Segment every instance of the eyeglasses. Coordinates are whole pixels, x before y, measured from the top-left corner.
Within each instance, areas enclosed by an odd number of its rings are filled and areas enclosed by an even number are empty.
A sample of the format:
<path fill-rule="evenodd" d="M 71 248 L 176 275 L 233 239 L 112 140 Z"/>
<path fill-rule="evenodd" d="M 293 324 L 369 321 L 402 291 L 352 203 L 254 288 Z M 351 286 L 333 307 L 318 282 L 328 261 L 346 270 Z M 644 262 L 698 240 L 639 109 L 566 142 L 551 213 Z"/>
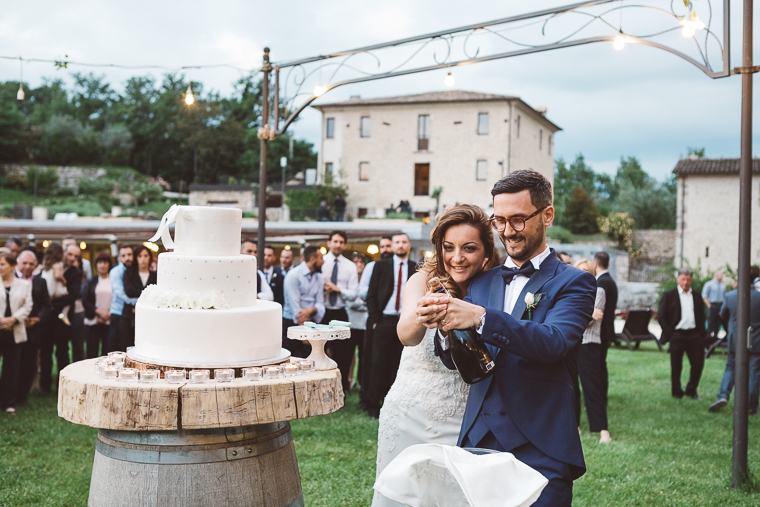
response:
<path fill-rule="evenodd" d="M 547 207 L 543 207 L 527 217 L 509 217 L 509 218 L 493 215 L 488 220 L 489 224 L 498 232 L 502 232 L 506 229 L 506 224 L 508 221 L 512 229 L 516 232 L 522 231 L 525 227 L 526 221 L 536 216 L 543 211 Z"/>

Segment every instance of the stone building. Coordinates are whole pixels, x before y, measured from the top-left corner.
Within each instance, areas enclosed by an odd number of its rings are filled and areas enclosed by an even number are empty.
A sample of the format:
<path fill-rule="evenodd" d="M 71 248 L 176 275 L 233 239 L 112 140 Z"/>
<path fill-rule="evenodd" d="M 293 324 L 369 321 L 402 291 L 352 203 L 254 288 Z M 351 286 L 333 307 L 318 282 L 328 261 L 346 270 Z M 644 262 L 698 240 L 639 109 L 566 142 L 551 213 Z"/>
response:
<path fill-rule="evenodd" d="M 194 184 L 189 186 L 189 205 L 194 206 L 204 206 L 237 207 L 244 211 L 253 211 L 255 207 L 253 189 L 247 185 L 212 185 Z"/>
<path fill-rule="evenodd" d="M 677 219 L 675 254 L 675 264 L 696 266 L 699 261 L 703 267 L 713 271 L 724 267 L 727 263 L 735 270 L 738 265 L 739 212 L 739 159 L 717 159 L 689 158 L 680 160 L 673 171 L 678 176 Z M 760 160 L 754 159 L 753 164 L 751 211 L 752 220 L 751 263 L 760 263 L 760 236 L 757 232 L 760 225 Z"/>
<path fill-rule="evenodd" d="M 553 181 L 554 156 L 553 152 L 554 134 L 561 129 L 546 118 L 546 108 L 534 109 L 517 97 L 460 91 L 445 91 L 387 98 L 363 99 L 356 96 L 345 102 L 322 104 L 313 107 L 323 112 L 318 166 L 321 181 L 329 175 L 348 185 L 347 206 L 359 216 L 384 216 L 386 209 L 397 206 L 404 199 L 419 217 L 435 211 L 436 201 L 430 195 L 441 186 L 440 204 L 471 203 L 487 208 L 491 202 L 490 189 L 499 178 L 517 169 L 535 169 Z"/>

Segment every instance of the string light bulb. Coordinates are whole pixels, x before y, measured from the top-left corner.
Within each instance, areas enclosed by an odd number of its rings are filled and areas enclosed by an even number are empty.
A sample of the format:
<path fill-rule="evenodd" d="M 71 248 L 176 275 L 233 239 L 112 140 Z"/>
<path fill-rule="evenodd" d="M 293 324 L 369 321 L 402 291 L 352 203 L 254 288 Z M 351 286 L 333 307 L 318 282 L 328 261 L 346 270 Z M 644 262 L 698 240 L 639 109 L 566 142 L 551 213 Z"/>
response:
<path fill-rule="evenodd" d="M 444 84 L 448 87 L 453 87 L 455 83 L 455 81 L 453 77 L 451 72 L 450 71 L 444 81 Z"/>
<path fill-rule="evenodd" d="M 621 33 L 614 39 L 613 46 L 616 50 L 623 50 L 627 41 L 626 37 Z"/>
<path fill-rule="evenodd" d="M 19 89 L 17 93 L 17 100 L 22 101 L 23 101 L 25 97 L 25 93 L 23 87 L 23 61 L 21 57 L 19 57 L 20 65 L 20 70 Z"/>
<path fill-rule="evenodd" d="M 367 248 L 367 252 L 371 255 L 374 255 L 378 253 L 379 252 L 379 248 L 378 245 L 374 244 L 370 244 Z"/>
<path fill-rule="evenodd" d="M 319 97 L 325 93 L 327 91 L 326 88 L 320 85 L 316 85 L 314 89 L 314 93 L 313 91 L 315 97 Z"/>
<path fill-rule="evenodd" d="M 686 38 L 692 38 L 696 33 L 696 31 L 705 29 L 705 25 L 698 17 L 696 13 L 692 13 L 691 17 L 687 19 L 686 17 L 680 20 L 680 24 L 683 26 L 681 34 Z"/>
<path fill-rule="evenodd" d="M 85 241 L 81 241 L 79 245 L 79 246 L 81 250 L 85 250 L 87 247 L 87 245 Z"/>
<path fill-rule="evenodd" d="M 191 87 L 191 83 L 188 83 L 188 86 L 186 92 L 185 98 L 185 102 L 188 106 L 194 104 L 195 100 L 195 98 Z"/>
<path fill-rule="evenodd" d="M 22 101 L 25 99 L 25 93 L 23 87 L 23 85 L 20 81 L 19 85 L 19 89 L 17 93 L 17 100 Z"/>

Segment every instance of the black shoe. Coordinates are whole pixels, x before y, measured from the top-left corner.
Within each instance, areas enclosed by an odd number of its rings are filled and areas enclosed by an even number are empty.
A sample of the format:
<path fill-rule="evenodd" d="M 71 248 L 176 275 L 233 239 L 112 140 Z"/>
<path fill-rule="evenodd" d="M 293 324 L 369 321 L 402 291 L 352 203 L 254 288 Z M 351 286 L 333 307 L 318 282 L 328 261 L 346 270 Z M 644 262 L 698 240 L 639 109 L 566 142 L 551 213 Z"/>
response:
<path fill-rule="evenodd" d="M 367 408 L 367 413 L 369 416 L 370 417 L 375 419 L 379 419 L 379 415 L 380 409 L 370 408 L 368 410 Z"/>
<path fill-rule="evenodd" d="M 702 398 L 696 393 L 692 393 L 694 394 L 688 394 L 687 396 L 692 399 L 699 401 L 702 401 Z"/>
<path fill-rule="evenodd" d="M 716 413 L 722 410 L 722 408 L 726 406 L 728 404 L 728 400 L 724 398 L 720 398 L 713 402 L 709 407 L 708 411 L 712 413 Z"/>

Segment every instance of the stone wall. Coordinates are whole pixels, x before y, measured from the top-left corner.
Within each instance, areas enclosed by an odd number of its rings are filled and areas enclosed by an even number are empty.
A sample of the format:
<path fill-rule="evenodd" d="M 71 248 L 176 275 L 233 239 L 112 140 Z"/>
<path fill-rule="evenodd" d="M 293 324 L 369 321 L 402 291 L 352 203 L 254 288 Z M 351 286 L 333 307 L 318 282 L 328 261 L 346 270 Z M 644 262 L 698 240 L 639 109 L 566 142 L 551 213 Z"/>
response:
<path fill-rule="evenodd" d="M 675 255 L 676 235 L 676 230 L 636 230 L 633 234 L 633 242 L 640 245 L 642 254 L 639 259 L 642 263 L 659 265 L 672 263 Z"/>

